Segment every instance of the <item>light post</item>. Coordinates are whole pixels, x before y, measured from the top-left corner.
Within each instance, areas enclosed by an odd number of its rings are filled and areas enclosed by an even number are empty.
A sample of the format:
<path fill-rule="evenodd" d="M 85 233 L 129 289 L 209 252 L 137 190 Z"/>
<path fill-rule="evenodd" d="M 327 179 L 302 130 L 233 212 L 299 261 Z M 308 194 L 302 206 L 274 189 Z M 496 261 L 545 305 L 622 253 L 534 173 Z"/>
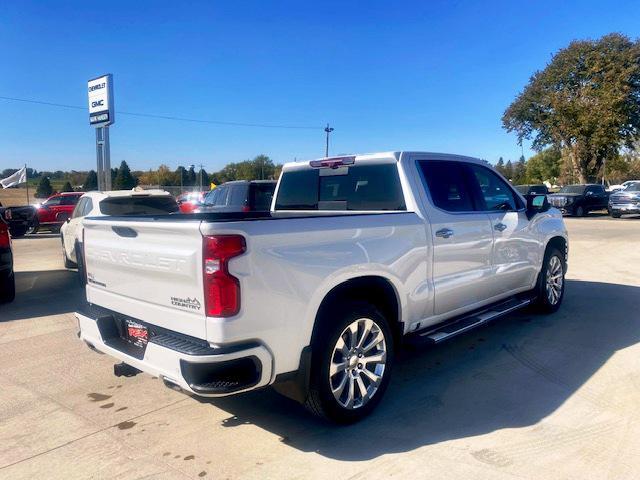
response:
<path fill-rule="evenodd" d="M 329 155 L 329 134 L 335 129 L 331 127 L 330 127 L 328 123 L 325 129 L 324 130 L 326 133 L 326 142 L 325 157 L 328 157 Z"/>

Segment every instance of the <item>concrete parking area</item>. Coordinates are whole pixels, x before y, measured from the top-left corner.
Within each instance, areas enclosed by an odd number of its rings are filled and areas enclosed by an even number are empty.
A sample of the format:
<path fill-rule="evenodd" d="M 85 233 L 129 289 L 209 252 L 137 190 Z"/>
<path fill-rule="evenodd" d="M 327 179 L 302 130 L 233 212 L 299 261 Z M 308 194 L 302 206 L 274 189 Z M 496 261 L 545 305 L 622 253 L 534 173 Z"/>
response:
<path fill-rule="evenodd" d="M 202 401 L 168 389 L 160 381 L 143 374 L 130 378 L 114 378 L 111 358 L 92 352 L 77 339 L 73 312 L 84 297 L 74 272 L 63 270 L 59 236 L 44 234 L 14 240 L 18 291 L 15 303 L 0 307 L 0 478 L 216 478 L 415 478 L 638 479 L 640 468 L 640 217 L 615 220 L 594 214 L 587 218 L 569 218 L 570 258 L 565 302 L 558 313 L 546 317 L 524 311 L 430 349 L 404 352 L 398 361 L 387 396 L 371 417 L 351 427 L 337 427 L 319 422 L 298 405 L 268 389 L 236 397 Z"/>

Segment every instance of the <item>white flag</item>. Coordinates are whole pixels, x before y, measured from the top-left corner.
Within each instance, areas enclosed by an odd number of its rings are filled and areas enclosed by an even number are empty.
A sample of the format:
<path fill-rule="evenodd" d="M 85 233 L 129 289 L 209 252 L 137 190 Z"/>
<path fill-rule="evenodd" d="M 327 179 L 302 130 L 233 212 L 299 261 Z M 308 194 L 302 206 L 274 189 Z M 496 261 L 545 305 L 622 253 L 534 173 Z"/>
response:
<path fill-rule="evenodd" d="M 0 184 L 5 189 L 22 183 L 26 183 L 27 179 L 26 166 L 23 167 L 23 168 L 17 171 L 13 174 L 5 178 L 0 180 Z"/>

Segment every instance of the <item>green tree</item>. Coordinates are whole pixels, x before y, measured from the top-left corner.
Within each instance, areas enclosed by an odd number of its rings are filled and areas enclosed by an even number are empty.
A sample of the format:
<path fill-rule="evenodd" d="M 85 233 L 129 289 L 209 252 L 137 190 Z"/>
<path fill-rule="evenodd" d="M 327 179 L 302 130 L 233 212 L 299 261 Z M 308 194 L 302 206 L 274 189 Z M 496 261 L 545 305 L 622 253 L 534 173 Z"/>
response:
<path fill-rule="evenodd" d="M 185 182 L 184 180 L 184 185 L 192 186 L 196 185 L 196 175 L 194 167 L 192 165 L 186 173 Z"/>
<path fill-rule="evenodd" d="M 507 160 L 502 172 L 503 176 L 509 180 L 510 181 L 513 179 L 514 175 L 514 169 L 513 164 L 511 160 Z"/>
<path fill-rule="evenodd" d="M 61 190 L 61 192 L 73 192 L 74 190 L 70 182 L 68 181 L 66 181 L 63 186 Z"/>
<path fill-rule="evenodd" d="M 200 185 L 205 189 L 209 189 L 210 175 L 203 169 L 201 169 L 197 176 L 196 182 Z"/>
<path fill-rule="evenodd" d="M 614 157 L 622 144 L 630 148 L 640 132 L 640 41 L 633 42 L 626 36 L 619 34 L 609 34 L 597 40 L 574 41 L 555 55 L 545 69 L 534 73 L 524 90 L 507 109 L 502 118 L 503 126 L 507 131 L 516 133 L 520 143 L 525 139 L 533 139 L 533 148 L 539 151 L 548 145 L 566 151 L 570 165 L 580 182 L 585 182 L 597 175 L 605 159 Z"/>
<path fill-rule="evenodd" d="M 495 166 L 495 168 L 498 172 L 504 176 L 505 176 L 504 171 L 505 166 L 503 157 L 499 157 L 498 161 Z"/>
<path fill-rule="evenodd" d="M 39 198 L 46 198 L 50 196 L 53 192 L 52 186 L 51 186 L 49 178 L 43 175 L 40 180 L 37 187 L 35 196 Z"/>
<path fill-rule="evenodd" d="M 92 170 L 90 170 L 87 174 L 83 184 L 83 189 L 85 192 L 97 190 L 98 187 L 97 182 L 97 175 L 96 171 Z"/>
<path fill-rule="evenodd" d="M 516 185 L 525 184 L 527 183 L 526 162 L 524 156 L 521 156 L 517 162 L 513 166 L 512 183 Z"/>
<path fill-rule="evenodd" d="M 530 157 L 526 164 L 526 173 L 530 182 L 535 183 L 540 183 L 546 181 L 554 184 L 561 175 L 562 157 L 561 152 L 554 148 L 547 148 Z"/>
<path fill-rule="evenodd" d="M 117 171 L 113 185 L 114 190 L 127 190 L 131 189 L 136 186 L 137 180 L 131 173 L 130 169 L 125 160 L 123 160 L 120 166 Z"/>

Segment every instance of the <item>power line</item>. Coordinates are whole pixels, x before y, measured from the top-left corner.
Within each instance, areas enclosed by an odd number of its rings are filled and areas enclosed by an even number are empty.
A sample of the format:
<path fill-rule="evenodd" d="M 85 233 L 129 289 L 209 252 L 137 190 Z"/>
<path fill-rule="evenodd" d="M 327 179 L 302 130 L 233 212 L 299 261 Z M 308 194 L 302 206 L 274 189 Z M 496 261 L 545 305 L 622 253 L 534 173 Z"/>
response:
<path fill-rule="evenodd" d="M 149 114 L 136 112 L 116 111 L 117 114 L 149 118 L 196 123 L 246 127 L 284 129 L 295 129 L 318 130 L 322 129 L 322 127 L 305 126 L 297 125 L 267 124 L 254 123 L 232 122 L 212 120 L 181 117 L 176 116 Z M 65 108 L 88 111 L 87 107 L 36 100 L 4 96 L 0 96 L 0 99 L 5 100 Z"/>

